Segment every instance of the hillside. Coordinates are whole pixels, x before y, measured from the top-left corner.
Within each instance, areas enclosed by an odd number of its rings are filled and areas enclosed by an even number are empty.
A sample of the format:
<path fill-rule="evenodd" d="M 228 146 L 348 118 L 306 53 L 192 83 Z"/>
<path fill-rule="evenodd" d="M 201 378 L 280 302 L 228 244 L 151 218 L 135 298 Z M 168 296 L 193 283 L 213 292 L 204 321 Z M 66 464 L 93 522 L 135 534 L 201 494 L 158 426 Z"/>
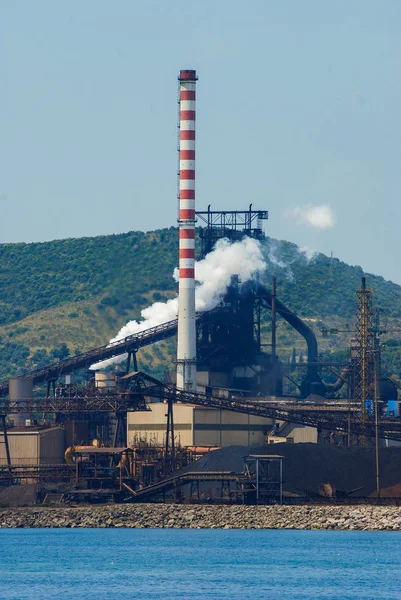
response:
<path fill-rule="evenodd" d="M 26 244 L 0 244 L 0 378 L 14 375 L 57 359 L 106 343 L 130 319 L 140 317 L 140 310 L 157 300 L 162 301 L 175 295 L 177 287 L 172 275 L 177 262 L 177 229 L 172 228 L 150 232 L 131 232 L 124 234 Z M 317 331 L 322 352 L 332 352 L 344 347 L 350 340 L 349 333 L 335 338 L 322 338 L 320 331 L 323 327 L 345 329 L 347 321 L 353 327 L 356 288 L 360 287 L 362 269 L 319 254 L 310 260 L 292 243 L 267 238 L 263 246 L 267 267 L 262 279 L 268 286 L 272 275 L 277 276 L 277 288 L 280 299 L 307 321 Z M 382 309 L 382 320 L 392 325 L 401 323 L 401 287 L 378 276 L 367 275 L 368 286 L 374 289 L 375 304 Z M 174 344 L 168 341 L 155 348 L 143 349 L 140 358 L 149 371 L 160 375 L 166 361 L 171 360 Z M 303 340 L 283 323 L 279 323 L 279 351 L 284 359 L 289 359 L 295 346 L 297 354 L 305 352 Z M 401 376 L 398 341 L 396 333 L 389 342 L 384 358 L 391 373 Z"/>

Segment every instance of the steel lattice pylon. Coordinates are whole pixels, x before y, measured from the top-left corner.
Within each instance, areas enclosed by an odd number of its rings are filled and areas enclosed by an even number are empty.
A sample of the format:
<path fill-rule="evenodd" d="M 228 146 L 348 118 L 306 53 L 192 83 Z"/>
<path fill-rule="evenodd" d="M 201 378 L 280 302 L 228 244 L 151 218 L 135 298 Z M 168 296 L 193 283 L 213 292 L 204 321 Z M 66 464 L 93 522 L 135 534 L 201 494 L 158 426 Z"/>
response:
<path fill-rule="evenodd" d="M 366 280 L 363 276 L 361 289 L 356 291 L 356 313 L 355 330 L 356 336 L 354 348 L 354 398 L 360 402 L 362 421 L 364 422 L 367 416 L 366 401 L 372 393 L 374 382 L 374 365 L 373 363 L 374 341 L 375 343 L 373 321 L 374 317 L 373 308 L 373 294 L 372 290 L 366 288 Z"/>

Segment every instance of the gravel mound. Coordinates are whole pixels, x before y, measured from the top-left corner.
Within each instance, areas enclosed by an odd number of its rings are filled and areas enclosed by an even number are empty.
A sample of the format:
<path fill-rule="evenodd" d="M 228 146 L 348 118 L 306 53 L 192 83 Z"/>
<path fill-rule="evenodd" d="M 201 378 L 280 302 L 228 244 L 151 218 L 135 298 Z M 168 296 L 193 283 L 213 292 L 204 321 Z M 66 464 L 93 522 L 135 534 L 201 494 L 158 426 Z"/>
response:
<path fill-rule="evenodd" d="M 401 531 L 401 508 L 394 506 L 387 507 L 373 506 L 242 506 L 235 505 L 227 506 L 144 504 L 135 504 L 130 506 L 118 505 L 54 508 L 47 507 L 0 509 L 0 529 L 5 528 L 142 528 L 249 529 L 327 529 Z"/>

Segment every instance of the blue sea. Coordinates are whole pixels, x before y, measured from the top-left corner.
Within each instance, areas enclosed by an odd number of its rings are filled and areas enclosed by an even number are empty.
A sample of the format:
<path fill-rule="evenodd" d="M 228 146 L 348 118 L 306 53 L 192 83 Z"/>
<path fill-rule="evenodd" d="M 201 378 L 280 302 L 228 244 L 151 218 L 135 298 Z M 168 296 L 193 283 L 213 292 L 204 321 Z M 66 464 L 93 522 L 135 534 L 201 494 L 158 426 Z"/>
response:
<path fill-rule="evenodd" d="M 316 598 L 329 600 L 365 599 L 386 600 L 401 599 L 401 532 L 296 531 L 288 530 L 93 529 L 0 529 L 0 600 L 46 599 L 75 600 L 154 599 L 241 599 L 308 600 Z"/>

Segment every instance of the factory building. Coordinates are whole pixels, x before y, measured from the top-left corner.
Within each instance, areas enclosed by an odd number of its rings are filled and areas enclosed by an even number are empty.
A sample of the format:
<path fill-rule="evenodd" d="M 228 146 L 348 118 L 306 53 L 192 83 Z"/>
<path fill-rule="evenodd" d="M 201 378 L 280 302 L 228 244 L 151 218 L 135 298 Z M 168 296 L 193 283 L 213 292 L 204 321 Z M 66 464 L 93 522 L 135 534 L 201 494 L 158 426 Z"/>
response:
<path fill-rule="evenodd" d="M 174 409 L 174 431 L 176 441 L 183 446 L 209 446 L 250 445 L 265 442 L 268 434 L 272 428 L 272 420 L 255 416 L 197 406 L 175 404 Z M 128 413 L 128 444 L 139 438 L 149 440 L 162 445 L 165 440 L 167 407 L 165 403 L 151 403 L 151 411 L 143 412 L 134 412 Z"/>
<path fill-rule="evenodd" d="M 189 405 L 175 404 L 174 409 L 174 429 L 175 441 L 180 445 L 186 447 L 200 446 L 205 447 L 237 445 L 251 446 L 256 444 L 284 442 L 317 442 L 317 429 L 300 425 L 276 423 L 271 419 L 229 411 Z M 166 432 L 166 417 L 167 407 L 165 403 L 158 402 L 150 405 L 151 410 L 142 412 L 129 412 L 127 418 L 127 438 L 128 444 L 136 444 L 140 440 L 146 440 L 157 445 L 164 445 Z"/>
<path fill-rule="evenodd" d="M 273 444 L 286 442 L 291 443 L 318 443 L 318 433 L 317 428 L 285 422 L 277 422 L 275 428 L 267 437 L 267 444 Z"/>
<path fill-rule="evenodd" d="M 7 435 L 10 453 L 13 465 L 30 465 L 35 466 L 40 465 L 61 464 L 64 460 L 65 442 L 64 438 L 65 434 L 64 428 L 60 427 L 43 428 L 27 427 L 14 427 L 9 430 Z M 4 441 L 4 434 L 0 433 L 0 465 L 7 465 L 6 447 Z"/>

